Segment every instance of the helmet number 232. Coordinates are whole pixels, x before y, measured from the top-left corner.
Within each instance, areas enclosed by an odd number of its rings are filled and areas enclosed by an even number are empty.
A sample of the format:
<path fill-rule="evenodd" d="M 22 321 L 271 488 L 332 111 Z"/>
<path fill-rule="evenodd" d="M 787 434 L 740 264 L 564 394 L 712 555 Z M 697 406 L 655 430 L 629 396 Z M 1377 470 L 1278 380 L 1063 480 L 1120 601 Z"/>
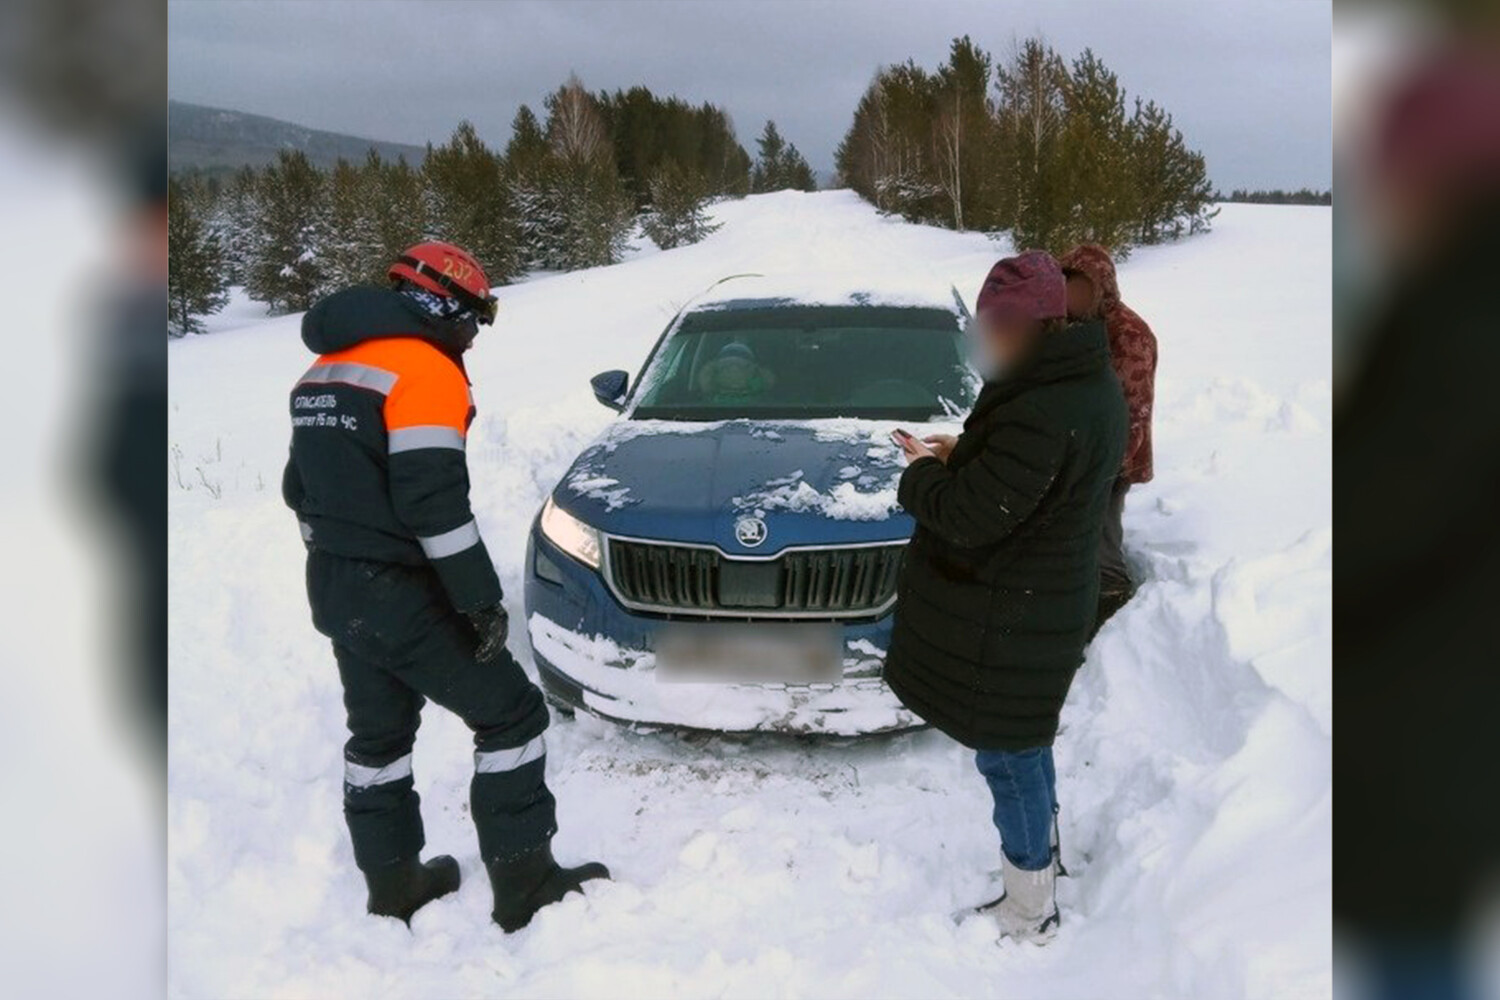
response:
<path fill-rule="evenodd" d="M 474 268 L 470 265 L 453 257 L 445 257 L 442 262 L 442 273 L 446 276 L 461 282 L 466 281 L 474 274 Z"/>

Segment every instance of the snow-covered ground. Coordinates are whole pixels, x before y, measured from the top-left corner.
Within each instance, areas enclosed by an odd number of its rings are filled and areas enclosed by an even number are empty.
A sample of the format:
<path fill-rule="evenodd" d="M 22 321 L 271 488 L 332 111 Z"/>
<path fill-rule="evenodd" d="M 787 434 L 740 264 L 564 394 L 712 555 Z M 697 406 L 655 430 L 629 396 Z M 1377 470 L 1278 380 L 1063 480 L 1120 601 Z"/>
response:
<path fill-rule="evenodd" d="M 1330 988 L 1331 654 L 1330 212 L 1326 209 L 1226 205 L 1209 235 L 1139 252 L 1121 268 L 1122 289 L 1161 340 L 1155 481 L 1129 496 L 1126 545 L 1143 584 L 1137 597 L 1101 634 L 1075 684 L 1058 744 L 1063 845 L 1073 877 L 1060 882 L 1063 930 L 1048 948 L 994 943 L 991 922 L 952 914 L 993 896 L 999 856 L 986 791 L 967 752 L 935 732 L 842 744 L 633 734 L 590 719 L 556 720 L 549 736 L 549 778 L 560 804 L 559 856 L 606 860 L 617 879 L 545 911 L 527 930 L 507 938 L 487 922 L 489 895 L 466 814 L 471 739 L 459 721 L 430 707 L 415 755 L 430 850 L 457 854 L 466 880 L 458 895 L 421 911 L 412 927 L 367 917 L 340 812 L 342 705 L 332 655 L 307 621 L 298 532 L 277 491 L 288 438 L 285 393 L 308 363 L 295 316 L 257 320 L 258 305 L 237 301 L 212 334 L 171 343 L 171 745 L 168 882 L 170 992 L 181 997 L 948 997 L 1278 997 L 1328 995 Z M 955 283 L 969 300 L 1002 247 L 984 238 L 882 219 L 848 192 L 762 195 L 717 207 L 724 228 L 700 245 L 500 289 L 502 316 L 471 354 L 479 416 L 470 450 L 478 515 L 519 622 L 520 572 L 527 523 L 573 457 L 613 416 L 592 399 L 587 377 L 608 367 L 633 369 L 682 302 L 725 274 L 836 269 L 908 281 L 916 271 Z"/>
<path fill-rule="evenodd" d="M 214 333 L 230 331 L 262 323 L 268 319 L 270 312 L 266 304 L 250 298 L 243 286 L 232 286 L 229 290 L 229 297 L 225 306 L 218 312 L 202 318 L 203 325 L 206 333 Z"/>

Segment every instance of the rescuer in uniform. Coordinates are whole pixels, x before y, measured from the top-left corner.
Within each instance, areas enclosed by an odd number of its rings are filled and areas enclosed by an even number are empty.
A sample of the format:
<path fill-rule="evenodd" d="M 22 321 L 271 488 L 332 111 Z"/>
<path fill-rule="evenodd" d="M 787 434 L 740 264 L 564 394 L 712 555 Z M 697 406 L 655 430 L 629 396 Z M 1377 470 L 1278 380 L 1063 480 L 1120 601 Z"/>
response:
<path fill-rule="evenodd" d="M 367 879 L 369 912 L 407 920 L 419 907 L 459 888 L 459 865 L 448 855 L 420 861 L 425 839 L 412 772 L 412 752 L 423 703 L 429 699 L 459 716 L 475 734 L 475 767 L 469 799 L 480 850 L 494 890 L 493 919 L 508 932 L 526 925 L 538 910 L 608 872 L 601 863 L 563 869 L 554 861 L 549 843 L 556 830 L 555 801 L 544 780 L 547 715 L 543 697 L 505 647 L 509 627 L 498 578 L 471 511 L 465 445 L 474 412 L 463 357 L 481 325 L 493 323 L 497 305 L 485 274 L 470 253 L 444 242 L 426 242 L 408 249 L 389 268 L 390 287 L 351 287 L 320 300 L 303 318 L 302 339 L 319 357 L 291 392 L 292 445 L 282 489 L 308 547 L 307 584 L 313 623 L 332 643 L 342 682 L 350 736 L 345 747 L 344 809 L 356 863 Z"/>

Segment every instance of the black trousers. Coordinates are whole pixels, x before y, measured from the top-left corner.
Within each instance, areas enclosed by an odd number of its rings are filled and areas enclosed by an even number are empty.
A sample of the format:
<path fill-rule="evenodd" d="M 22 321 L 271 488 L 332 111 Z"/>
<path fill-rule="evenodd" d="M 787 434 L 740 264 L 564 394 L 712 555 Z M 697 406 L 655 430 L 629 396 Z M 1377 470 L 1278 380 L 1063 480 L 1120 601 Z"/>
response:
<path fill-rule="evenodd" d="M 1123 552 L 1123 507 L 1130 484 L 1123 479 L 1117 479 L 1112 487 L 1101 535 L 1099 552 L 1100 592 L 1095 621 L 1090 636 L 1090 640 L 1108 619 L 1127 603 L 1135 590 Z"/>
<path fill-rule="evenodd" d="M 410 763 L 422 707 L 428 699 L 458 715 L 474 733 L 476 752 L 470 799 L 481 855 L 486 862 L 518 856 L 545 844 L 555 831 L 555 802 L 544 781 L 545 751 L 542 736 L 549 720 L 542 694 L 508 652 L 492 663 L 476 662 L 477 637 L 465 617 L 454 611 L 435 573 L 429 568 L 364 561 L 312 551 L 307 564 L 308 593 L 315 627 L 332 641 L 343 686 L 350 736 L 345 746 L 344 809 L 358 866 L 366 872 L 417 855 L 426 843 Z"/>
<path fill-rule="evenodd" d="M 1119 479 L 1113 484 L 1103 527 L 1099 552 L 1099 564 L 1101 583 L 1101 593 L 1129 594 L 1134 589 L 1123 552 L 1123 511 L 1125 500 L 1130 484 L 1123 479 Z"/>

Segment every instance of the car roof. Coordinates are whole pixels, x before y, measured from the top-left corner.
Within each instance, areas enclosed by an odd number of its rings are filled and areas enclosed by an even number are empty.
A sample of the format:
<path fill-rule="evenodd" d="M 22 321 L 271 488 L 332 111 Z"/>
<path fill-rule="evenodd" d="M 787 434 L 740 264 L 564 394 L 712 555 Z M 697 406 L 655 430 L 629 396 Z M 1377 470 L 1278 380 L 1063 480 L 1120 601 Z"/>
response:
<path fill-rule="evenodd" d="M 953 285 L 930 276 L 882 276 L 878 281 L 858 274 L 820 273 L 791 275 L 743 274 L 726 276 L 687 304 L 684 313 L 712 311 L 747 310 L 804 306 L 861 306 L 938 309 L 966 318 L 970 313 Z"/>

